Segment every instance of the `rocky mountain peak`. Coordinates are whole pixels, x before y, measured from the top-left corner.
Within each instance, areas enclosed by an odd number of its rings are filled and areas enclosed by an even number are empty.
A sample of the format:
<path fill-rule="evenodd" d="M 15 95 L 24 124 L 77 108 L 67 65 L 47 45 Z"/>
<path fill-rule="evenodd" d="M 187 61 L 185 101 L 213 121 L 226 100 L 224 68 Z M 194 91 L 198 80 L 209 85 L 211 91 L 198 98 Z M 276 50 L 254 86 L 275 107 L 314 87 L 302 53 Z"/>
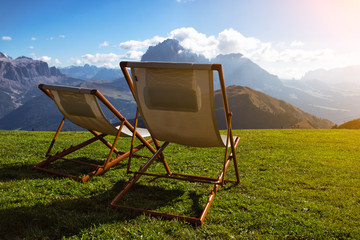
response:
<path fill-rule="evenodd" d="M 178 62 L 189 62 L 206 63 L 210 62 L 202 55 L 198 55 L 182 47 L 178 41 L 174 39 L 168 39 L 155 46 L 149 47 L 145 54 L 142 56 L 141 61 L 155 61 Z"/>
<path fill-rule="evenodd" d="M 16 60 L 30 60 L 28 61 L 34 60 L 32 58 L 24 56 L 19 56 L 21 57 L 16 58 Z"/>
<path fill-rule="evenodd" d="M 38 60 L 34 60 L 28 57 L 21 56 L 13 60 L 5 57 L 0 58 L 0 87 L 10 88 L 15 89 L 25 89 L 29 87 L 36 86 L 38 83 L 43 82 L 47 83 L 55 81 L 58 77 L 64 77 L 64 75 L 60 73 L 60 71 L 54 67 L 49 68 L 48 63 Z M 2 57 L 7 55 L 1 54 Z"/>
<path fill-rule="evenodd" d="M 38 91 L 37 87 L 39 83 L 46 83 L 51 84 L 68 78 L 64 75 L 56 68 L 54 67 L 49 67 L 47 63 L 39 60 L 34 60 L 28 57 L 22 56 L 15 59 L 8 58 L 6 54 L 0 53 L 0 117 L 20 106 L 26 101 L 27 97 L 32 96 L 34 92 Z"/>
<path fill-rule="evenodd" d="M 7 55 L 1 52 L 0 53 L 0 58 L 8 58 Z"/>

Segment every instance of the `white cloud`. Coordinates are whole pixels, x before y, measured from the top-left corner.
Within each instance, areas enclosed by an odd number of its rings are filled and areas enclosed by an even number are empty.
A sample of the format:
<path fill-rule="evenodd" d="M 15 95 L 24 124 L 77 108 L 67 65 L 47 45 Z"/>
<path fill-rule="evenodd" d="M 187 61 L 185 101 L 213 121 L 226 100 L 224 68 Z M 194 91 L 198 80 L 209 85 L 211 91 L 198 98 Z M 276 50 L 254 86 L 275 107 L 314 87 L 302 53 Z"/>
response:
<path fill-rule="evenodd" d="M 48 39 L 50 40 L 54 40 L 56 38 L 52 36 Z"/>
<path fill-rule="evenodd" d="M 59 38 L 65 38 L 65 35 L 59 35 Z"/>
<path fill-rule="evenodd" d="M 167 39 L 166 38 L 157 36 L 156 36 L 151 39 L 149 39 L 142 41 L 131 40 L 129 41 L 123 42 L 119 44 L 119 48 L 129 50 L 134 50 L 145 49 L 149 47 L 149 46 L 153 46 Z"/>
<path fill-rule="evenodd" d="M 117 64 L 109 63 L 111 62 L 107 63 L 104 63 L 100 65 L 100 67 L 113 68 L 119 68 L 118 62 Z"/>
<path fill-rule="evenodd" d="M 182 46 L 186 49 L 190 49 L 191 50 L 195 53 L 204 55 L 207 58 L 212 58 L 216 56 L 218 51 L 217 50 L 219 42 L 218 41 L 214 36 L 210 36 L 208 37 L 204 34 L 198 32 L 193 28 L 180 28 L 172 31 L 171 32 L 169 38 L 172 38 L 178 40 L 181 46 Z"/>
<path fill-rule="evenodd" d="M 105 41 L 99 45 L 99 48 L 105 47 L 109 46 L 109 45 L 108 41 Z"/>
<path fill-rule="evenodd" d="M 220 54 L 240 53 L 254 61 L 259 62 L 272 62 L 270 63 L 285 62 L 291 63 L 298 62 L 309 62 L 322 60 L 333 56 L 332 52 L 328 49 L 312 50 L 307 51 L 294 47 L 299 47 L 303 45 L 303 43 L 299 41 L 294 41 L 288 44 L 284 43 L 278 44 L 279 47 L 274 47 L 272 43 L 268 42 L 263 42 L 256 38 L 250 37 L 246 37 L 239 32 L 231 28 L 220 32 L 217 37 L 213 36 L 207 36 L 204 34 L 198 32 L 193 28 L 181 28 L 171 31 L 169 37 L 178 40 L 181 46 L 197 54 L 202 54 L 209 59 L 213 58 Z"/>
<path fill-rule="evenodd" d="M 60 65 L 62 64 L 60 60 L 58 59 L 56 59 L 52 61 L 52 57 L 47 56 L 37 57 L 36 57 L 35 53 L 30 54 L 32 55 L 35 60 L 40 60 L 46 62 L 50 65 Z"/>
<path fill-rule="evenodd" d="M 332 51 L 329 49 L 322 49 L 309 51 L 298 49 L 292 50 L 294 49 L 287 49 L 283 51 L 281 51 L 279 56 L 278 61 L 289 62 L 314 62 L 328 59 L 329 57 L 333 57 Z"/>
<path fill-rule="evenodd" d="M 144 53 L 145 52 L 139 51 L 129 51 L 123 55 L 122 56 L 121 58 L 124 59 L 130 60 L 139 61 Z"/>
<path fill-rule="evenodd" d="M 169 33 L 168 37 L 164 37 L 156 36 L 152 38 L 141 41 L 132 40 L 120 43 L 119 46 L 121 49 L 128 50 L 124 55 L 118 55 L 118 59 L 123 59 L 140 60 L 143 53 L 149 46 L 153 46 L 169 38 L 178 40 L 181 46 L 194 53 L 203 55 L 210 60 L 220 54 L 240 53 L 261 66 L 270 72 L 284 78 L 300 78 L 309 68 L 312 69 L 318 66 L 323 66 L 325 62 L 329 62 L 336 58 L 334 52 L 329 49 L 321 49 L 305 50 L 301 48 L 305 45 L 302 41 L 295 40 L 291 42 L 264 42 L 259 39 L 252 37 L 246 37 L 239 32 L 231 28 L 223 30 L 216 36 L 212 35 L 208 36 L 195 30 L 194 28 L 181 28 L 175 29 Z M 100 59 L 101 54 L 93 56 L 83 56 L 83 62 L 95 61 L 95 59 Z"/>
<path fill-rule="evenodd" d="M 78 65 L 82 65 L 83 64 L 81 60 L 79 59 L 75 59 L 75 64 Z"/>
<path fill-rule="evenodd" d="M 106 63 L 110 62 L 119 61 L 120 60 L 122 56 L 114 53 L 103 54 L 97 53 L 94 55 L 90 54 L 86 54 L 82 56 L 83 61 L 85 64 L 89 64 Z"/>
<path fill-rule="evenodd" d="M 12 37 L 8 36 L 2 36 L 2 40 L 8 41 L 12 40 Z"/>
<path fill-rule="evenodd" d="M 295 78 L 300 79 L 307 71 L 319 68 L 331 68 L 340 66 L 340 58 L 336 55 L 334 51 L 330 49 L 317 49 L 313 50 L 293 49 L 286 49 L 280 50 L 273 48 L 270 43 L 267 48 L 261 49 L 256 52 L 251 53 L 251 55 L 246 56 L 265 69 L 269 72 L 278 76 L 284 79 Z"/>
<path fill-rule="evenodd" d="M 34 46 L 30 46 L 27 48 L 31 49 L 34 49 Z"/>
<path fill-rule="evenodd" d="M 35 53 L 30 53 L 30 54 L 34 60 L 39 60 L 45 62 L 46 62 L 50 65 L 60 65 L 62 64 L 59 59 L 56 59 L 52 61 L 52 57 L 46 56 L 37 57 Z"/>
<path fill-rule="evenodd" d="M 59 59 L 55 59 L 54 62 L 54 64 L 59 65 L 61 65 L 61 61 L 60 63 Z"/>
<path fill-rule="evenodd" d="M 327 48 L 307 50 L 301 49 L 305 45 L 303 42 L 296 40 L 286 43 L 287 42 L 278 43 L 264 42 L 259 39 L 252 37 L 246 37 L 239 32 L 231 28 L 220 32 L 217 37 L 213 36 L 208 36 L 198 32 L 192 28 L 180 28 L 172 31 L 168 37 L 178 40 L 181 46 L 197 54 L 203 54 L 206 58 L 211 59 L 220 54 L 240 53 L 261 66 L 270 72 L 277 75 L 282 78 L 300 78 L 307 71 L 315 68 L 327 66 L 336 66 L 335 62 L 340 63 L 339 59 L 347 59 L 338 57 L 333 50 Z"/>
<path fill-rule="evenodd" d="M 300 47 L 304 46 L 304 43 L 300 41 L 294 41 L 290 43 L 290 46 L 293 47 Z"/>
<path fill-rule="evenodd" d="M 278 49 L 270 43 L 262 44 L 260 48 L 259 48 L 254 51 L 248 51 L 244 56 L 250 59 L 271 73 L 276 75 L 282 78 L 301 78 L 306 71 L 312 70 L 316 68 L 322 68 L 327 66 L 331 66 L 328 64 L 336 59 L 337 59 L 333 50 L 329 49 L 322 49 L 306 50 L 298 48 L 290 48 Z"/>
<path fill-rule="evenodd" d="M 218 38 L 219 43 L 218 48 L 219 53 L 223 54 L 236 53 L 243 53 L 243 54 L 251 50 L 259 49 L 262 45 L 261 41 L 255 38 L 242 36 L 242 34 L 230 28 L 223 31 L 219 33 Z"/>
<path fill-rule="evenodd" d="M 144 53 L 145 52 L 139 51 L 130 50 L 124 54 L 106 53 L 86 54 L 81 57 L 81 59 L 76 59 L 72 58 L 71 61 L 76 65 L 82 65 L 86 64 L 95 65 L 100 67 L 117 68 L 119 67 L 119 62 L 123 60 L 126 60 L 139 61 Z"/>
<path fill-rule="evenodd" d="M 47 56 L 43 56 L 38 59 L 39 60 L 50 63 L 51 61 L 51 57 Z"/>
<path fill-rule="evenodd" d="M 35 37 L 31 37 L 32 42 L 33 41 L 36 41 L 38 39 Z"/>

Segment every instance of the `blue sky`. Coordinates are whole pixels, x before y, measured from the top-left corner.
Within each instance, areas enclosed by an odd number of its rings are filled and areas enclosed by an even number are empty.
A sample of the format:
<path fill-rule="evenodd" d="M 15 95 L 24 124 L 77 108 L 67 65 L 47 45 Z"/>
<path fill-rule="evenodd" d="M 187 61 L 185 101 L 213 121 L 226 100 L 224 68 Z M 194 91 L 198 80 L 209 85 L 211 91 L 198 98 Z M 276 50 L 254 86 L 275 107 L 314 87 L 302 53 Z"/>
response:
<path fill-rule="evenodd" d="M 12 57 L 26 56 L 46 61 L 51 65 L 61 67 L 88 64 L 118 68 L 118 62 L 122 60 L 138 60 L 148 47 L 154 45 L 168 38 L 178 39 L 182 46 L 199 54 L 203 54 L 210 59 L 218 54 L 241 53 L 272 73 L 284 78 L 299 78 L 307 71 L 319 68 L 333 68 L 351 65 L 360 65 L 360 1 L 356 0 L 153 0 L 112 1 L 108 0 L 63 0 L 59 1 L 21 0 L 0 0 L 0 51 Z"/>

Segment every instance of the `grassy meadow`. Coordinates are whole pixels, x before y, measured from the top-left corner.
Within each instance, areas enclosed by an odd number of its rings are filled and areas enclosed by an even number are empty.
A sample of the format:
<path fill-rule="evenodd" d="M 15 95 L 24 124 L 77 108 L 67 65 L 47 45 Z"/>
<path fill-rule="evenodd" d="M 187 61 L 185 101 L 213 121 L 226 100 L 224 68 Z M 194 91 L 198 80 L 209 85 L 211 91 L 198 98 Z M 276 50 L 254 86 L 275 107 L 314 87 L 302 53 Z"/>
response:
<path fill-rule="evenodd" d="M 202 227 L 195 227 L 183 222 L 174 220 L 170 221 L 133 212 L 116 210 L 109 207 L 110 203 L 130 177 L 126 172 L 127 159 L 104 174 L 93 178 L 85 183 L 79 183 L 68 179 L 56 177 L 33 169 L 32 165 L 44 159 L 46 151 L 54 133 L 48 132 L 0 131 L 0 239 L 360 239 L 360 131 L 339 129 L 327 130 L 276 130 L 237 130 L 233 132 L 242 138 L 237 153 L 242 184 L 227 184 L 219 190 Z M 169 180 L 143 176 L 133 190 L 126 197 L 122 203 L 160 211 L 197 216 L 201 210 L 211 189 L 211 185 Z M 168 146 L 164 153 L 172 171 L 216 177 L 222 168 L 223 149 L 195 149 L 174 144 Z M 103 160 L 109 151 L 100 143 L 95 143 L 71 156 L 76 159 L 86 158 L 90 161 Z M 55 149 L 61 150 L 70 144 L 74 144 L 89 137 L 91 133 L 81 132 L 66 132 L 60 134 Z M 130 139 L 122 138 L 117 147 L 128 151 Z M 149 172 L 164 172 L 162 163 L 157 163 L 149 168 Z M 68 169 L 74 164 L 60 162 L 53 167 L 60 169 Z M 72 173 L 80 175 L 88 171 L 87 167 L 70 169 Z M 144 159 L 133 159 L 135 171 L 144 163 Z M 234 179 L 233 165 L 230 165 L 226 177 Z M 147 150 L 142 150 L 142 154 L 147 154 Z"/>

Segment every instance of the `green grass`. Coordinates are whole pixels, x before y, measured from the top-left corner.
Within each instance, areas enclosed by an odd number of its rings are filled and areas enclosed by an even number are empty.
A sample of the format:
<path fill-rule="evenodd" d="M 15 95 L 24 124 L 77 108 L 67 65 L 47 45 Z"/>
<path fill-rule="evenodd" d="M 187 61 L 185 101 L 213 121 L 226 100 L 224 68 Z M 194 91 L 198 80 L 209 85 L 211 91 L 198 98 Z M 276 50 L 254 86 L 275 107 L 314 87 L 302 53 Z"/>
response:
<path fill-rule="evenodd" d="M 109 204 L 129 178 L 126 174 L 126 160 L 104 174 L 93 178 L 83 184 L 67 179 L 56 177 L 33 169 L 32 165 L 44 159 L 44 155 L 54 133 L 42 132 L 0 131 L 0 239 L 183 239 L 360 239 L 360 130 L 240 130 L 234 132 L 243 138 L 237 150 L 241 177 L 241 185 L 226 184 L 217 194 L 203 225 L 199 228 L 179 221 L 169 221 L 136 213 L 111 209 Z M 197 216 L 211 189 L 209 185 L 143 177 L 122 203 L 162 211 Z M 164 151 L 172 171 L 216 177 L 222 167 L 223 149 L 195 149 L 173 144 Z M 73 154 L 73 158 L 86 157 L 93 161 L 103 160 L 108 151 L 101 143 L 92 145 L 77 154 Z M 61 133 L 56 150 L 62 150 L 68 144 L 73 144 L 91 135 L 83 132 Z M 129 139 L 122 139 L 119 144 L 119 148 L 128 149 Z M 159 172 L 163 170 L 161 163 L 157 163 L 148 170 Z M 134 170 L 144 163 L 144 159 L 134 159 Z M 85 173 L 88 169 L 76 168 L 72 171 L 79 174 Z M 68 169 L 69 164 L 56 164 L 55 168 Z M 227 178 L 234 178 L 232 164 L 227 174 Z"/>

